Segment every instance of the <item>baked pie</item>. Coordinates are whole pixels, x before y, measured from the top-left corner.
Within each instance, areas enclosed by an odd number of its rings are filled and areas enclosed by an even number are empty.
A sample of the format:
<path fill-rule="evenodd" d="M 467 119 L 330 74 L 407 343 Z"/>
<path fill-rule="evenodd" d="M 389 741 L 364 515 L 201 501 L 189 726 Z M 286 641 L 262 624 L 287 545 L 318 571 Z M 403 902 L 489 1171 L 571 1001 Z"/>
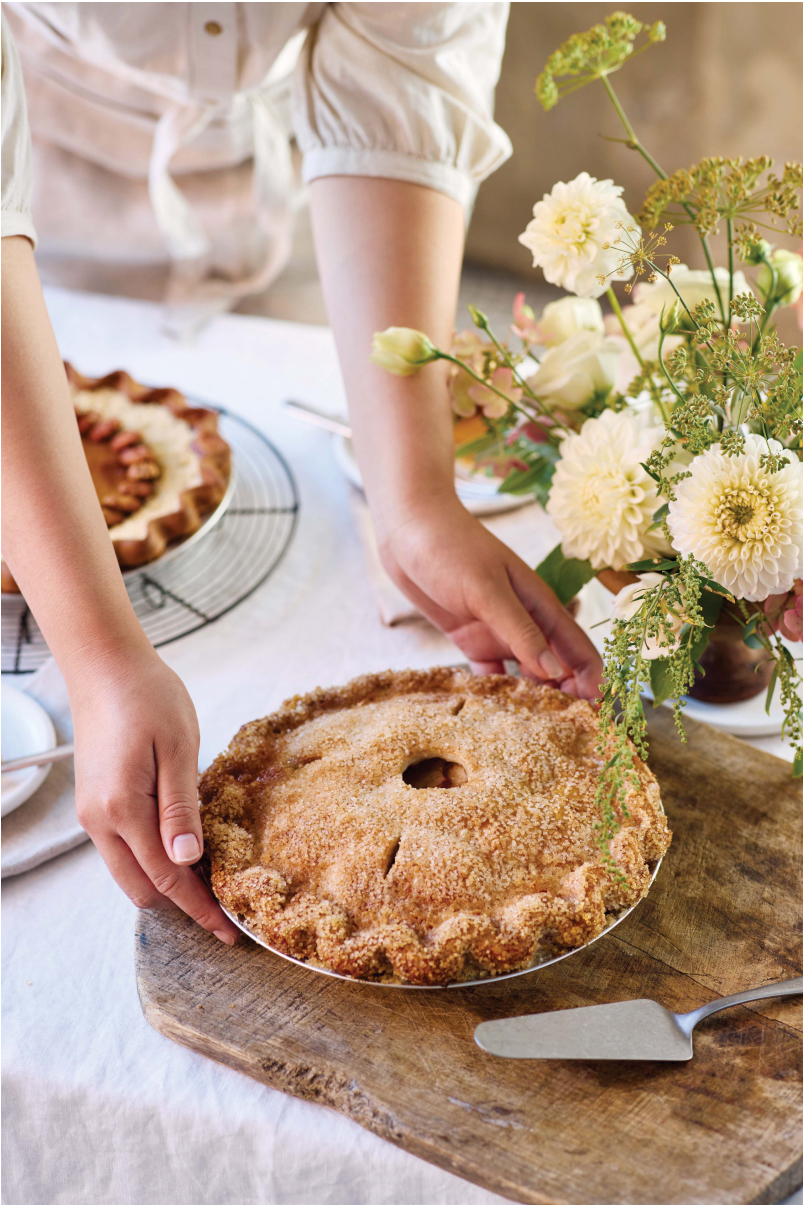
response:
<path fill-rule="evenodd" d="M 600 771 L 597 719 L 589 704 L 533 682 L 505 676 L 476 677 L 451 668 L 366 675 L 344 686 L 288 700 L 277 713 L 245 725 L 199 781 L 209 877 L 220 902 L 272 947 L 294 957 L 357 978 L 389 978 L 418 985 L 438 985 L 526 968 L 543 954 L 583 945 L 604 929 L 607 915 L 634 903 L 647 892 L 654 863 L 666 852 L 671 839 L 654 774 L 636 757 L 637 787 L 609 849 L 620 874 L 607 868 L 594 837 L 599 808 L 594 800 Z"/>
<path fill-rule="evenodd" d="M 189 404 L 183 395 L 173 388 L 151 389 L 136 382 L 121 370 L 96 379 L 84 377 L 65 363 L 85 455 L 119 563 L 125 568 L 135 568 L 159 558 L 171 541 L 193 534 L 224 497 L 231 473 L 230 447 L 217 431 L 217 412 Z M 17 592 L 16 584 L 3 564 L 2 592 Z"/>

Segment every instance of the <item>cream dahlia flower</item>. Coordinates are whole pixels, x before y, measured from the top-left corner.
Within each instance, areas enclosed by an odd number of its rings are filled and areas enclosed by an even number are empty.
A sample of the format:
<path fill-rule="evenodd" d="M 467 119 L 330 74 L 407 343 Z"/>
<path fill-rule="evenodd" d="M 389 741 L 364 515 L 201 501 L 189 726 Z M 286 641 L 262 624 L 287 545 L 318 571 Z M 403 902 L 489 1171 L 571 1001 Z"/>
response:
<path fill-rule="evenodd" d="M 717 444 L 693 460 L 690 470 L 691 475 L 676 486 L 676 499 L 669 504 L 668 524 L 676 551 L 693 555 L 706 565 L 713 578 L 739 598 L 749 601 L 763 601 L 770 595 L 788 591 L 803 572 L 803 464 L 790 452 L 791 462 L 774 474 L 761 466 L 761 457 L 769 451 L 779 454 L 784 450 L 779 442 L 750 434 L 745 437 L 745 449 L 742 455 L 727 457 Z"/>
<path fill-rule="evenodd" d="M 647 592 L 664 583 L 665 579 L 658 573 L 640 574 L 638 581 L 625 587 L 614 597 L 612 618 L 627 622 L 641 610 Z M 652 660 L 668 656 L 676 650 L 679 644 L 684 618 L 682 614 L 673 614 L 664 603 L 663 607 L 665 627 L 662 629 L 660 639 L 651 635 L 646 636 L 642 649 L 643 659 Z"/>
<path fill-rule="evenodd" d="M 669 551 L 660 531 L 647 533 L 658 505 L 656 484 L 641 465 L 663 439 L 663 428 L 649 425 L 647 416 L 629 411 L 604 410 L 599 418 L 587 420 L 579 433 L 570 433 L 564 438 L 546 509 L 560 531 L 565 556 L 589 560 L 595 570 L 609 567 L 618 569 L 645 556 Z"/>
<path fill-rule="evenodd" d="M 612 280 L 628 280 L 632 275 L 632 268 L 619 269 L 623 254 L 615 245 L 621 237 L 623 225 L 639 236 L 640 230 L 621 199 L 622 188 L 609 180 L 600 181 L 584 172 L 569 183 L 559 183 L 534 206 L 534 216 L 519 239 L 533 253 L 533 264 L 542 268 L 547 281 L 581 297 L 597 298 L 605 292 L 608 283 L 600 283 L 599 276 Z"/>

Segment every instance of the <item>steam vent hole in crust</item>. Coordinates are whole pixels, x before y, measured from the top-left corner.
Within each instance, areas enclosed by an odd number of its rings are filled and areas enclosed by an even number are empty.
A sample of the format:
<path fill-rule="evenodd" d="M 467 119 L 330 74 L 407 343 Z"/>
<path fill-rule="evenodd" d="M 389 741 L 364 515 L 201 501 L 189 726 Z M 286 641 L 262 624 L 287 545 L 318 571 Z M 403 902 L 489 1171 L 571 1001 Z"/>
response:
<path fill-rule="evenodd" d="M 446 788 L 451 788 L 463 785 L 468 781 L 468 776 L 464 767 L 458 763 L 452 762 L 440 757 L 432 757 L 412 764 L 402 773 L 403 781 L 409 786 L 417 789 Z"/>

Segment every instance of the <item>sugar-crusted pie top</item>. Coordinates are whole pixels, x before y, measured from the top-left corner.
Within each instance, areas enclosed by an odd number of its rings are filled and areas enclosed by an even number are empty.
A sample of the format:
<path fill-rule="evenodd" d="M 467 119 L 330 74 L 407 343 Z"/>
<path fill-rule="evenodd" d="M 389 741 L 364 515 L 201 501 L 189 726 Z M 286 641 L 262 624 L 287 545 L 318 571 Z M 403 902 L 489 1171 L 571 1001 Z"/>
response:
<path fill-rule="evenodd" d="M 220 900 L 277 950 L 359 978 L 389 976 L 417 984 L 436 984 L 523 968 L 545 950 L 582 945 L 603 930 L 607 913 L 631 904 L 647 892 L 652 864 L 665 852 L 671 840 L 654 775 L 636 758 L 640 788 L 631 790 L 628 812 L 609 848 L 626 881 L 605 866 L 593 829 L 599 817 L 595 796 L 600 767 L 597 722 L 591 706 L 550 688 L 506 676 L 475 677 L 449 668 L 362 676 L 345 686 L 289 700 L 275 715 L 247 724 L 201 778 L 202 815 L 212 883 Z"/>

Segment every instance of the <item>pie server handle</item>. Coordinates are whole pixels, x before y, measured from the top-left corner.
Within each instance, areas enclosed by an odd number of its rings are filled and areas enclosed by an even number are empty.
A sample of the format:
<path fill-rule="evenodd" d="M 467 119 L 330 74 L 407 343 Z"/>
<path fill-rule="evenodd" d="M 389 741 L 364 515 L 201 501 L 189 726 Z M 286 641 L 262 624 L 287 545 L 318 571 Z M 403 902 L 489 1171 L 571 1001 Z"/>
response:
<path fill-rule="evenodd" d="M 686 1061 L 692 1057 L 692 1031 L 698 1022 L 723 1009 L 756 1000 L 803 993 L 803 976 L 715 1000 L 686 1014 L 674 1014 L 652 1000 L 636 1000 L 529 1015 L 480 1023 L 475 1030 L 475 1041 L 487 1053 L 510 1058 L 609 1059 L 630 1060 Z"/>

